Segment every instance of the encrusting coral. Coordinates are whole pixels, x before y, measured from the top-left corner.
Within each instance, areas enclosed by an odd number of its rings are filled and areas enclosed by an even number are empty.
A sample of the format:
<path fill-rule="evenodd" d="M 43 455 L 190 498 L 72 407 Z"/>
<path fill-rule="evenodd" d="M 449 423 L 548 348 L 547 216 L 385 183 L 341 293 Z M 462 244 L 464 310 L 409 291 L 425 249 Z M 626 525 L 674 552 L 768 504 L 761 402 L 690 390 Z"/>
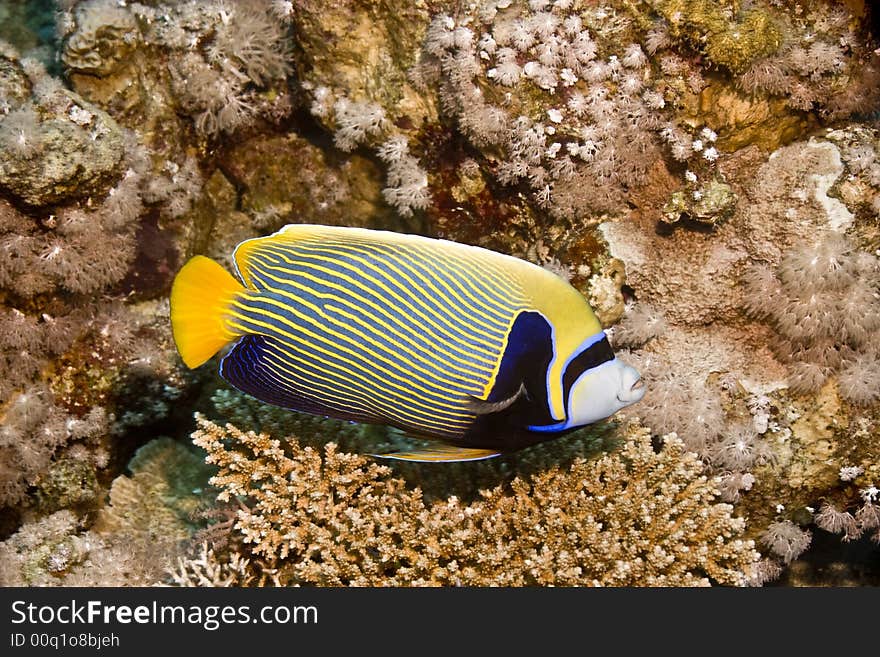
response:
<path fill-rule="evenodd" d="M 667 436 L 659 453 L 653 450 L 648 431 L 633 423 L 626 428 L 622 449 L 592 461 L 577 459 L 567 468 L 556 467 L 482 492 L 481 498 L 467 504 L 454 496 L 426 504 L 419 488 L 409 488 L 401 479 L 390 477 L 390 469 L 362 456 L 343 453 L 331 442 L 321 450 L 302 446 L 291 436 L 283 443 L 269 436 L 220 426 L 200 417 L 193 441 L 208 451 L 208 461 L 220 469 L 211 482 L 220 489 L 219 500 L 239 499 L 244 506 L 236 511 L 232 540 L 249 562 L 213 570 L 224 575 L 218 583 L 246 583 L 346 585 L 667 585 L 745 584 L 756 571 L 759 556 L 750 541 L 742 539 L 743 521 L 733 516 L 731 506 L 716 501 L 718 481 L 701 475 L 702 465 L 674 436 Z M 174 577 L 179 584 L 204 584 L 207 552 L 190 562 L 182 561 Z"/>

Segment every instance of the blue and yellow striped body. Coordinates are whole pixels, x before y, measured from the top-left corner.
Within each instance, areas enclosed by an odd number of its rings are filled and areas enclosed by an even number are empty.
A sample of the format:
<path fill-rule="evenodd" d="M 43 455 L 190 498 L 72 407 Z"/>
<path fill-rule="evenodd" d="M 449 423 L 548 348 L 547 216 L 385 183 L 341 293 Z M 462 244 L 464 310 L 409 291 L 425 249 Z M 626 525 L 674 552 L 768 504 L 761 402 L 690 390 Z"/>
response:
<path fill-rule="evenodd" d="M 172 320 L 181 354 L 191 367 L 202 363 L 226 341 L 238 340 L 221 362 L 221 374 L 236 387 L 264 401 L 288 408 L 349 420 L 395 426 L 414 435 L 433 437 L 455 445 L 483 446 L 501 451 L 552 438 L 539 426 L 565 428 L 572 361 L 588 347 L 605 339 L 598 322 L 583 297 L 562 279 L 528 262 L 475 247 L 422 237 L 369 230 L 293 224 L 270 236 L 242 242 L 233 256 L 243 287 L 220 281 L 219 265 L 204 258 L 192 263 L 193 273 L 182 270 L 172 292 Z M 195 323 L 205 332 L 190 291 L 215 274 L 221 301 L 211 300 L 212 308 L 222 307 L 208 340 L 213 345 L 188 356 L 186 337 Z M 478 406 L 510 398 L 517 403 L 488 420 Z M 612 358 L 603 351 L 599 362 Z"/>
<path fill-rule="evenodd" d="M 301 236 L 307 230 L 297 226 L 276 236 L 244 242 L 234 253 L 241 277 L 252 291 L 238 296 L 229 311 L 229 327 L 251 337 L 225 358 L 220 372 L 240 387 L 253 380 L 265 385 L 262 373 L 270 377 L 280 405 L 358 421 L 390 423 L 402 429 L 452 439 L 464 434 L 476 416 L 467 409 L 471 398 L 485 399 L 490 392 L 513 320 L 528 304 L 515 280 L 504 271 L 493 271 L 466 253 L 445 254 L 415 240 L 409 245 L 350 238 L 333 239 L 334 230 L 321 230 Z"/>

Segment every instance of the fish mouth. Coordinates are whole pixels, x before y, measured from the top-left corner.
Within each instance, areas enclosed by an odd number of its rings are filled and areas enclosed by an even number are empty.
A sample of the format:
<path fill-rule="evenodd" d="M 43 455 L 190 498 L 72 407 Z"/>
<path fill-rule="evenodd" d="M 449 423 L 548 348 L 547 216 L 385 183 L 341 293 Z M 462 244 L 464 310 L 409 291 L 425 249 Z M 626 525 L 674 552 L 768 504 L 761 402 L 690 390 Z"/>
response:
<path fill-rule="evenodd" d="M 640 400 L 644 396 L 646 389 L 644 381 L 640 378 L 634 382 L 623 398 L 619 393 L 617 396 L 618 401 L 625 403 L 632 403 Z"/>

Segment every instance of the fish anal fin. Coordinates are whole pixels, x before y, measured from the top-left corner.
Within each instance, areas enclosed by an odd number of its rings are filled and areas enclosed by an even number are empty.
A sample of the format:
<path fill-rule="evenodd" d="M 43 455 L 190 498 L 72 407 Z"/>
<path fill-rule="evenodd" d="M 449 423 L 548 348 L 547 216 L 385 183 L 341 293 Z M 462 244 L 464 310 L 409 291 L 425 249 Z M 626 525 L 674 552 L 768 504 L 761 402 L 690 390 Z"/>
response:
<path fill-rule="evenodd" d="M 387 453 L 370 455 L 379 458 L 416 462 L 462 462 L 483 460 L 499 456 L 500 452 L 491 449 L 462 447 L 439 442 L 432 442 L 428 446 Z"/>

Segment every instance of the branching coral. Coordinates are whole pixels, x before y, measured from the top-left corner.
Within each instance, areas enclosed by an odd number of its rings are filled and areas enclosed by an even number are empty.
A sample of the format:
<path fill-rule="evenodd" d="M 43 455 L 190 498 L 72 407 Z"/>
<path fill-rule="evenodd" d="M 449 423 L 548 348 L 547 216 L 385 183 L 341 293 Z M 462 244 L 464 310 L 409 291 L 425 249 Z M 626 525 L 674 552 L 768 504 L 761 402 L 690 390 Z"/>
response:
<path fill-rule="evenodd" d="M 201 418 L 193 440 L 208 451 L 208 461 L 220 467 L 212 482 L 221 489 L 219 499 L 241 498 L 246 506 L 238 512 L 235 525 L 243 554 L 252 556 L 249 570 L 258 580 L 279 584 L 365 585 L 580 585 L 671 585 L 742 584 L 758 560 L 751 542 L 740 538 L 745 523 L 731 515 L 731 506 L 715 502 L 717 481 L 701 475 L 702 464 L 672 435 L 658 454 L 653 450 L 647 430 L 631 425 L 623 449 L 593 461 L 577 460 L 568 468 L 557 467 L 483 492 L 481 499 L 465 504 L 454 496 L 426 504 L 419 489 L 409 489 L 384 466 L 361 456 L 341 453 L 331 442 L 321 450 L 301 446 L 292 438 L 286 445 L 266 435 L 240 431 L 230 424 L 223 428 Z M 182 563 L 177 581 L 199 579 L 200 568 Z"/>
<path fill-rule="evenodd" d="M 219 587 L 248 586 L 254 581 L 254 575 L 249 570 L 250 562 L 236 553 L 231 554 L 227 561 L 222 560 L 206 543 L 202 543 L 194 556 L 178 558 L 177 569 L 171 573 L 171 578 L 176 585 L 184 587 Z"/>
<path fill-rule="evenodd" d="M 665 334 L 648 340 L 622 340 L 638 351 L 628 357 L 641 372 L 648 392 L 635 411 L 658 434 L 674 431 L 707 463 L 707 472 L 722 477 L 722 497 L 748 515 L 754 538 L 775 523 L 790 522 L 765 535 L 772 557 L 781 564 L 807 547 L 802 532 L 825 499 L 837 512 L 820 514 L 816 522 L 852 535 L 852 517 L 860 507 L 857 491 L 875 481 L 877 392 L 876 367 L 878 277 L 876 271 L 876 225 L 870 204 L 876 192 L 871 180 L 875 166 L 876 133 L 856 124 L 779 149 L 767 158 L 756 149 L 743 150 L 720 167 L 740 200 L 728 221 L 708 231 L 655 232 L 645 216 L 606 223 L 612 254 L 627 263 L 627 282 L 639 300 L 632 310 L 645 303 L 661 308 L 668 321 Z M 845 464 L 869 473 L 854 485 L 839 485 L 836 471 Z"/>
<path fill-rule="evenodd" d="M 656 437 L 653 452 L 643 434 L 631 429 L 622 452 L 591 460 L 611 430 L 602 426 L 490 462 L 431 468 L 409 464 L 378 465 L 343 453 L 381 450 L 404 438 L 358 427 L 272 412 L 227 396 L 215 404 L 236 426 L 299 439 L 289 445 L 227 430 L 212 448 L 230 504 L 213 511 L 226 514 L 228 544 L 203 545 L 174 575 L 180 584 L 524 584 L 761 582 L 808 545 L 802 528 L 811 521 L 846 538 L 876 534 L 876 471 L 871 464 L 879 384 L 876 259 L 854 248 L 876 249 L 880 181 L 875 135 L 837 140 L 830 134 L 766 157 L 758 151 L 797 139 L 803 128 L 868 108 L 876 93 L 876 53 L 857 3 L 809 3 L 780 0 L 716 3 L 694 0 L 431 3 L 206 2 L 71 0 L 57 12 L 67 76 L 80 98 L 0 46 L 0 251 L 0 347 L 0 504 L 22 505 L 20 532 L 0 549 L 9 563 L 32 568 L 25 583 L 100 582 L 100 569 L 120 581 L 152 582 L 176 541 L 149 546 L 163 532 L 181 539 L 189 532 L 177 511 L 152 513 L 153 501 L 179 494 L 141 471 L 115 481 L 108 509 L 99 510 L 119 436 L 168 412 L 184 385 L 167 379 L 171 358 L 156 350 L 148 319 L 167 325 L 167 304 L 146 302 L 140 321 L 128 315 L 146 277 L 161 279 L 152 294 L 164 294 L 178 254 L 218 250 L 292 220 L 407 227 L 522 255 L 564 274 L 595 303 L 604 324 L 613 323 L 634 296 L 612 337 L 616 347 L 632 349 L 650 391 L 637 410 Z M 741 526 L 709 499 L 713 488 L 745 514 L 775 560 L 755 563 L 748 543 L 734 547 Z M 742 317 L 740 277 L 749 262 L 766 262 L 760 297 L 749 292 L 763 323 Z M 293 68 L 318 125 L 332 135 L 333 146 L 302 114 L 283 122 L 294 102 L 287 76 Z M 851 234 L 852 245 L 801 251 L 798 241 L 828 227 Z M 794 391 L 824 385 L 816 397 L 795 396 L 780 385 L 785 373 L 764 345 L 773 331 L 775 354 L 789 366 Z M 680 539 L 660 530 L 670 517 L 690 531 L 702 512 L 709 524 Z M 144 253 L 166 245 L 171 255 L 155 268 Z M 700 464 L 672 438 L 661 448 L 656 438 L 675 431 Z M 311 188 L 304 206 L 284 185 Z M 210 201 L 194 204 L 204 173 Z M 307 172 L 276 184 L 290 166 Z M 135 140 L 149 142 L 151 164 Z M 307 141 L 308 163 L 294 144 Z M 252 137 L 265 128 L 267 148 Z M 130 558 L 118 537 L 131 538 Z M 836 258 L 839 269 L 816 271 Z M 855 466 L 837 482 L 837 468 Z"/>
<path fill-rule="evenodd" d="M 426 500 L 442 499 L 454 494 L 468 499 L 477 497 L 480 489 L 496 487 L 500 482 L 509 482 L 515 475 L 526 476 L 557 466 L 564 466 L 577 459 L 592 458 L 605 449 L 614 449 L 617 444 L 611 425 L 599 424 L 575 432 L 564 437 L 495 459 L 463 463 L 451 463 L 442 468 L 425 468 L 420 464 L 393 460 L 387 463 L 393 472 L 403 478 L 412 486 L 419 486 Z M 235 390 L 220 388 L 210 398 L 220 421 L 275 436 L 296 436 L 298 445 L 319 450 L 331 439 L 341 452 L 382 453 L 406 449 L 423 445 L 419 441 L 400 432 L 376 425 L 362 425 L 291 411 L 262 403 Z"/>

